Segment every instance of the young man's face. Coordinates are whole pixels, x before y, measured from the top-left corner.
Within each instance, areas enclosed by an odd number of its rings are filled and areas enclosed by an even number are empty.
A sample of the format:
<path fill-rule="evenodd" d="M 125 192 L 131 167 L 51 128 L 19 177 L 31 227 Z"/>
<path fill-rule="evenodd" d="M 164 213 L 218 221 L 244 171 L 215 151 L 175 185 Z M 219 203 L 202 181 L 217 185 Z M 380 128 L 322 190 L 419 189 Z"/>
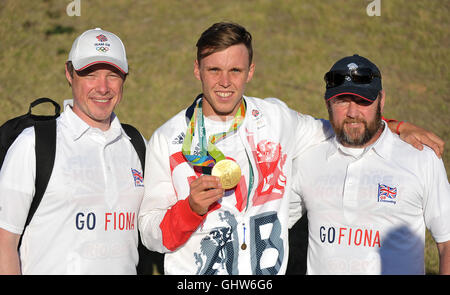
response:
<path fill-rule="evenodd" d="M 381 113 L 384 106 L 384 92 L 382 91 L 380 96 L 372 103 L 360 97 L 349 95 L 345 95 L 333 98 L 327 104 L 330 117 L 330 122 L 333 127 L 338 140 L 343 145 L 349 147 L 364 147 L 369 145 L 375 141 L 382 132 L 381 126 Z"/>
<path fill-rule="evenodd" d="M 103 130 L 109 129 L 111 115 L 115 107 L 122 100 L 123 86 L 125 78 L 121 72 L 113 66 L 105 64 L 97 64 L 79 72 L 73 70 L 73 76 L 72 78 L 66 67 L 66 77 L 71 85 L 74 100 L 73 107 L 73 111 L 90 126 L 99 128 Z"/>
<path fill-rule="evenodd" d="M 242 44 L 238 44 L 229 47 L 222 51 L 216 52 L 198 61 L 196 60 L 194 67 L 194 76 L 202 82 L 202 89 L 204 97 L 203 104 L 203 111 L 206 116 L 217 116 L 224 118 L 230 116 L 234 116 L 238 109 L 244 92 L 245 86 L 252 78 L 254 71 L 254 64 L 249 65 L 249 56 L 247 48 Z"/>

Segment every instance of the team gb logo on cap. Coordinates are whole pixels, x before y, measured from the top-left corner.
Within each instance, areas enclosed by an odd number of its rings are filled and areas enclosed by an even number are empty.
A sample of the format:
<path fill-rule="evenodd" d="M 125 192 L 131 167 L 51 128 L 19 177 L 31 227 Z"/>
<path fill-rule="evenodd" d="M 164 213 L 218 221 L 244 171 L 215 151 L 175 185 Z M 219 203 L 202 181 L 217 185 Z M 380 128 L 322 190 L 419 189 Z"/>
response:
<path fill-rule="evenodd" d="M 96 42 L 94 45 L 96 46 L 96 50 L 102 52 L 106 53 L 105 52 L 109 51 L 110 43 L 105 43 L 109 40 L 108 39 L 105 35 L 101 34 L 97 36 L 96 36 L 98 43 Z"/>
<path fill-rule="evenodd" d="M 96 37 L 99 42 L 104 42 L 108 41 L 107 37 L 105 35 L 101 34 L 97 36 Z"/>

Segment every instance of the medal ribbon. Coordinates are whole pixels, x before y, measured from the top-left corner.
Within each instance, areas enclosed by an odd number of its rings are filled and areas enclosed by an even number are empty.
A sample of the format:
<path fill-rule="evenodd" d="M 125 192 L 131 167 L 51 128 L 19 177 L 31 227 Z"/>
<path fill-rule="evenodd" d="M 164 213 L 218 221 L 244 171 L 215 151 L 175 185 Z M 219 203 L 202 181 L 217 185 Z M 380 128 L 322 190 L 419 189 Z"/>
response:
<path fill-rule="evenodd" d="M 202 110 L 202 100 L 199 100 L 189 123 L 183 143 L 182 152 L 188 162 L 189 161 L 193 166 L 212 167 L 219 161 L 225 159 L 225 155 L 217 148 L 215 144 L 235 133 L 242 123 L 245 117 L 245 113 L 246 109 L 244 100 L 243 99 L 228 131 L 218 133 L 211 135 L 206 141 L 206 131 L 204 125 L 204 118 Z M 192 140 L 194 136 L 196 125 L 198 128 L 199 140 L 201 149 L 200 151 L 200 155 L 191 155 Z"/>

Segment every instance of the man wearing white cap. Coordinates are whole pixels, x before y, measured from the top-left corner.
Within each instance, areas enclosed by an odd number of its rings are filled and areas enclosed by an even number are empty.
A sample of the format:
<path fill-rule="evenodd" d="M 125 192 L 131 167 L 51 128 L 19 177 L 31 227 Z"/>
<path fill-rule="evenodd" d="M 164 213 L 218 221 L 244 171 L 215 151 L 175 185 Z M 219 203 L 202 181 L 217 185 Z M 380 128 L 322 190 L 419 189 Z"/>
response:
<path fill-rule="evenodd" d="M 17 248 L 35 188 L 35 147 L 34 128 L 26 128 L 9 149 L 0 173 L 0 273 L 16 274 L 135 274 L 138 261 L 138 235 L 137 220 L 139 207 L 143 196 L 143 169 L 137 153 L 113 111 L 122 98 L 123 86 L 128 70 L 125 48 L 122 41 L 114 34 L 96 27 L 83 33 L 74 41 L 66 66 L 66 77 L 72 88 L 73 104 L 68 103 L 57 121 L 57 135 L 55 163 L 46 192 L 33 218 L 23 234 L 19 255 Z"/>

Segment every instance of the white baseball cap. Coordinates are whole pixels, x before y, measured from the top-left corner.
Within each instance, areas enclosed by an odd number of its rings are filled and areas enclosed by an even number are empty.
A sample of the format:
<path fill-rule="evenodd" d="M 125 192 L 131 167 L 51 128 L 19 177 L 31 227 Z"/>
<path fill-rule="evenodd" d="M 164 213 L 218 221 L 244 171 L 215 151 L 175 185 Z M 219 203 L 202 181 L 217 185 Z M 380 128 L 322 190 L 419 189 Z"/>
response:
<path fill-rule="evenodd" d="M 75 70 L 79 71 L 95 64 L 102 63 L 109 64 L 119 69 L 122 73 L 127 74 L 128 72 L 128 66 L 125 48 L 119 37 L 112 33 L 101 29 L 100 27 L 95 29 L 87 30 L 75 39 L 68 57 L 68 61 L 71 61 Z"/>

